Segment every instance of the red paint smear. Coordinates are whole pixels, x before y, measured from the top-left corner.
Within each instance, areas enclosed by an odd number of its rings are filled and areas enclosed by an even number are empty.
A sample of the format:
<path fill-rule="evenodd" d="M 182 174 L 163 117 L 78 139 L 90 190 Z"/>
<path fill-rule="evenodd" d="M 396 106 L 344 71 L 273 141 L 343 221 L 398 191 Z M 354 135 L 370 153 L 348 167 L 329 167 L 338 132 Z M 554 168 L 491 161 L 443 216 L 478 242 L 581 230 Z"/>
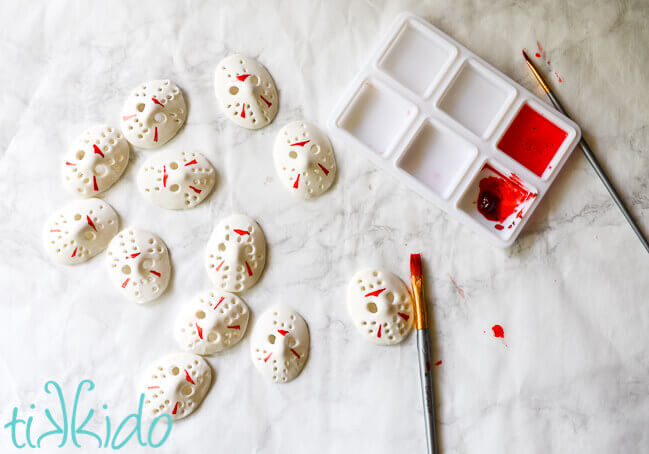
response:
<path fill-rule="evenodd" d="M 168 179 L 168 175 L 166 169 L 166 165 L 163 165 L 163 187 L 166 187 L 167 179 Z"/>
<path fill-rule="evenodd" d="M 520 110 L 497 145 L 499 149 L 536 174 L 541 177 L 567 137 L 567 133 L 526 104 Z"/>
<path fill-rule="evenodd" d="M 162 274 L 154 270 L 150 270 L 150 273 L 158 277 L 162 276 L 160 275 Z"/>
<path fill-rule="evenodd" d="M 96 144 L 93 144 L 93 149 L 95 154 L 99 154 L 103 159 L 105 157 L 104 154 L 99 148 Z"/>
<path fill-rule="evenodd" d="M 224 260 L 217 266 L 216 271 L 219 271 L 223 264 L 224 264 L 225 260 Z"/>
<path fill-rule="evenodd" d="M 245 235 L 249 235 L 249 232 L 245 230 L 239 229 L 233 229 L 233 231 L 241 236 Z"/>
<path fill-rule="evenodd" d="M 88 225 L 90 225 L 96 232 L 97 230 L 94 223 L 88 215 L 86 216 Z"/>
<path fill-rule="evenodd" d="M 154 142 L 157 142 L 158 140 L 158 129 L 156 125 L 154 135 Z"/>
<path fill-rule="evenodd" d="M 504 338 L 504 330 L 502 326 L 500 325 L 495 325 L 490 329 L 492 329 L 494 337 L 500 338 Z"/>
<path fill-rule="evenodd" d="M 297 189 L 299 185 L 299 182 L 300 174 L 298 173 L 296 180 L 293 186 L 293 188 Z"/>
<path fill-rule="evenodd" d="M 438 361 L 433 365 L 438 366 L 442 364 L 442 361 L 440 360 Z"/>
<path fill-rule="evenodd" d="M 225 297 L 221 297 L 220 299 L 214 307 L 213 309 L 219 308 L 217 307 L 224 301 Z"/>
<path fill-rule="evenodd" d="M 477 209 L 484 217 L 491 221 L 502 222 L 514 213 L 517 208 L 524 202 L 536 196 L 537 194 L 530 192 L 511 178 L 506 177 L 488 164 L 484 166 L 498 176 L 491 176 L 483 178 L 479 183 L 480 190 L 477 202 Z"/>
<path fill-rule="evenodd" d="M 304 147 L 306 144 L 310 142 L 310 140 L 305 140 L 307 141 L 297 142 L 289 145 L 292 146 L 290 147 L 297 146 Z"/>
<path fill-rule="evenodd" d="M 164 107 L 164 105 L 154 97 L 153 96 L 152 100 L 155 104 L 160 105 L 162 107 Z"/>
<path fill-rule="evenodd" d="M 242 110 L 240 115 L 242 118 L 246 118 L 245 109 L 246 105 L 245 102 L 242 106 Z"/>
<path fill-rule="evenodd" d="M 127 256 L 127 260 L 129 258 L 135 258 L 141 254 L 140 252 L 136 252 L 138 253 L 134 253 L 129 256 Z"/>
<path fill-rule="evenodd" d="M 245 262 L 247 270 L 247 271 L 250 277 L 251 276 L 253 275 L 253 273 L 247 261 Z"/>
<path fill-rule="evenodd" d="M 54 229 L 50 230 L 50 232 L 61 232 L 61 230 L 59 229 Z"/>
<path fill-rule="evenodd" d="M 176 402 L 173 410 L 172 413 L 173 414 L 175 415 L 177 411 L 178 406 L 178 402 Z"/>
<path fill-rule="evenodd" d="M 147 389 L 159 389 L 159 386 L 149 386 L 151 387 L 147 387 Z"/>
<path fill-rule="evenodd" d="M 189 188 L 190 188 L 197 193 L 201 194 L 200 193 L 203 191 L 195 187 L 190 185 Z"/>
<path fill-rule="evenodd" d="M 127 116 L 123 116 L 123 120 L 125 121 L 130 119 L 136 117 L 136 114 L 134 114 Z"/>
<path fill-rule="evenodd" d="M 283 330 L 279 329 L 278 332 L 280 334 L 283 336 L 285 336 L 289 333 L 288 332 L 287 330 Z"/>
<path fill-rule="evenodd" d="M 329 172 L 323 165 L 319 163 L 318 166 L 322 169 L 325 174 L 326 177 L 329 173 Z"/>
<path fill-rule="evenodd" d="M 270 357 L 271 357 L 272 353 L 269 353 L 267 357 L 264 358 L 264 362 L 267 362 Z"/>
<path fill-rule="evenodd" d="M 197 164 L 197 163 L 196 159 L 192 159 L 194 160 L 188 162 L 183 166 L 188 166 Z"/>
<path fill-rule="evenodd" d="M 381 338 L 381 335 L 382 325 L 379 325 L 378 331 L 377 333 L 377 337 L 380 338 Z"/>
<path fill-rule="evenodd" d="M 450 274 L 447 274 L 447 276 L 451 281 L 459 295 L 464 299 L 465 298 L 465 294 L 462 288 L 458 286 L 458 285 L 454 279 Z"/>
<path fill-rule="evenodd" d="M 93 187 L 95 191 L 98 191 L 98 185 L 96 180 L 96 176 L 93 175 Z"/>
<path fill-rule="evenodd" d="M 195 326 L 197 330 L 198 335 L 201 340 L 203 339 L 203 331 L 201 327 L 196 323 L 195 322 Z"/>
<path fill-rule="evenodd" d="M 405 320 L 407 321 L 410 317 L 409 315 L 404 313 L 398 312 L 397 314 Z"/>
<path fill-rule="evenodd" d="M 195 383 L 186 369 L 184 369 L 184 370 L 186 374 L 186 378 L 185 376 L 186 381 L 187 381 L 192 384 L 195 385 Z"/>
<path fill-rule="evenodd" d="M 301 357 L 295 350 L 291 348 L 290 350 L 299 360 Z"/>
<path fill-rule="evenodd" d="M 122 288 L 126 288 L 127 285 L 130 280 L 130 278 L 127 278 L 122 284 Z"/>
<path fill-rule="evenodd" d="M 75 166 L 77 165 L 68 161 L 66 161 L 65 164 L 69 166 Z"/>
<path fill-rule="evenodd" d="M 370 297 L 370 296 L 374 297 L 378 296 L 387 289 L 383 288 L 371 292 L 364 295 L 364 297 Z"/>
<path fill-rule="evenodd" d="M 77 253 L 78 248 L 76 246 L 75 248 L 71 256 L 71 257 L 75 257 Z"/>
<path fill-rule="evenodd" d="M 244 81 L 251 75 L 249 74 L 245 74 L 237 76 L 236 77 L 238 80 L 243 82 Z"/>
<path fill-rule="evenodd" d="M 261 94 L 260 97 L 265 103 L 266 103 L 268 107 L 271 107 L 272 103 L 264 98 Z"/>
<path fill-rule="evenodd" d="M 226 327 L 229 329 L 235 329 L 240 330 L 240 325 L 231 325 Z"/>

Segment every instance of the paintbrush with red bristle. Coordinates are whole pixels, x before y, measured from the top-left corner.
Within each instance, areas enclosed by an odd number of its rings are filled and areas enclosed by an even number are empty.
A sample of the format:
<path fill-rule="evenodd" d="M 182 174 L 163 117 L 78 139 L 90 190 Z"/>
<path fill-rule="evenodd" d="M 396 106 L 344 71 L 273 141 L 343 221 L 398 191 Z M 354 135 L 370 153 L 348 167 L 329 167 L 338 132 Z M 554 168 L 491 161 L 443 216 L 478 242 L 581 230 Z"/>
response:
<path fill-rule="evenodd" d="M 412 292 L 414 300 L 414 322 L 417 334 L 417 343 L 418 351 L 423 404 L 428 453 L 438 454 L 438 450 L 436 430 L 433 381 L 431 369 L 430 339 L 428 329 L 428 322 L 426 305 L 424 300 L 423 283 L 422 263 L 420 254 L 411 254 L 410 259 L 410 268 Z"/>

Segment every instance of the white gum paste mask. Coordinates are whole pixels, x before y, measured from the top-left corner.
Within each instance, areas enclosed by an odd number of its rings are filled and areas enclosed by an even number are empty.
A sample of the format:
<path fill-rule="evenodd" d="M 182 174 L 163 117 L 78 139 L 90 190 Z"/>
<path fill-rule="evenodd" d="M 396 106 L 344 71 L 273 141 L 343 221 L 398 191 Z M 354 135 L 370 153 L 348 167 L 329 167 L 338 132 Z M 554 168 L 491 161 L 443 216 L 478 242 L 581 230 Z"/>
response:
<path fill-rule="evenodd" d="M 235 292 L 240 292 L 253 286 L 259 278 L 265 265 L 266 247 L 264 234 L 259 225 L 252 219 L 244 215 L 232 215 L 217 224 L 208 242 L 206 250 L 206 264 L 208 275 L 215 285 L 226 291 Z"/>
<path fill-rule="evenodd" d="M 136 147 L 147 149 L 156 148 L 164 144 L 174 137 L 186 120 L 187 110 L 182 92 L 175 84 L 168 80 L 156 80 L 144 83 L 133 90 L 129 96 L 123 108 L 122 115 L 121 128 L 127 140 Z"/>
<path fill-rule="evenodd" d="M 114 184 L 123 173 L 128 163 L 130 149 L 127 141 L 119 131 L 112 127 L 104 125 L 88 128 L 76 141 L 74 145 L 65 156 L 63 166 L 63 180 L 65 188 L 71 192 L 83 196 L 89 196 L 96 195 L 106 190 Z"/>
<path fill-rule="evenodd" d="M 286 383 L 297 377 L 302 370 L 307 359 L 309 351 L 309 333 L 307 325 L 301 316 L 293 310 L 283 305 L 275 305 L 263 313 L 255 323 L 250 344 L 252 359 L 256 367 L 262 375 L 277 383 Z"/>
<path fill-rule="evenodd" d="M 226 349 L 238 343 L 244 336 L 249 318 L 249 309 L 242 299 L 231 293 L 220 291 L 211 291 L 200 294 L 182 308 L 176 321 L 175 336 L 178 344 L 183 350 L 202 355 L 209 355 Z"/>
<path fill-rule="evenodd" d="M 154 363 L 145 371 L 140 390 L 145 396 L 143 408 L 143 413 L 147 418 L 151 419 L 166 413 L 175 421 L 191 414 L 202 402 L 210 387 L 212 374 L 210 367 L 202 357 L 188 353 L 178 353 L 169 355 L 160 359 Z"/>
<path fill-rule="evenodd" d="M 410 293 L 402 280 L 392 273 L 383 269 L 367 269 L 355 274 L 348 287 L 348 305 L 351 316 L 356 327 L 365 338 L 380 345 L 389 345 L 396 344 L 402 341 L 411 329 L 413 320 L 413 308 Z"/>
<path fill-rule="evenodd" d="M 159 237 L 147 231 L 128 228 L 123 230 L 116 235 L 110 243 L 107 250 L 110 277 L 112 281 L 121 291 L 124 296 L 131 301 L 138 303 L 144 303 L 155 299 L 163 294 L 169 282 L 171 269 L 170 261 L 167 247 Z"/>
<path fill-rule="evenodd" d="M 209 194 L 214 187 L 215 179 L 215 170 L 207 159 L 199 153 L 174 150 L 166 150 L 155 154 L 146 159 L 137 176 L 137 184 L 140 191 L 151 202 L 163 208 L 178 210 L 192 208 L 202 202 Z"/>
<path fill-rule="evenodd" d="M 292 192 L 306 199 L 318 196 L 328 190 L 334 180 L 336 169 L 335 157 L 329 140 L 323 132 L 313 125 L 300 121 L 296 121 L 284 126 L 279 132 L 276 138 L 274 148 L 274 158 L 276 170 L 283 184 Z"/>
<path fill-rule="evenodd" d="M 215 94 L 228 118 L 238 125 L 248 129 L 254 130 L 262 128 L 272 122 L 278 111 L 278 96 L 274 81 L 266 68 L 252 58 L 236 54 L 222 59 L 217 66 L 215 73 Z"/>
<path fill-rule="evenodd" d="M 58 263 L 68 265 L 81 263 L 96 255 L 105 249 L 111 240 L 118 232 L 118 217 L 113 208 L 101 199 L 89 198 L 70 202 L 51 216 L 45 225 L 44 234 L 45 247 L 52 260 Z"/>

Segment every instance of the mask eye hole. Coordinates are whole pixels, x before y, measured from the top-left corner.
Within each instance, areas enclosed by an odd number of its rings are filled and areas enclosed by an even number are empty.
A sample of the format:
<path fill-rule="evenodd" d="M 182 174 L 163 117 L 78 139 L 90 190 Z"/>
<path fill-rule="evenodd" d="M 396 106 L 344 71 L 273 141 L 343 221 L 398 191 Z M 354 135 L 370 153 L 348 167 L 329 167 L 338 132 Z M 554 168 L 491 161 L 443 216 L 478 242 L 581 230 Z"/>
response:
<path fill-rule="evenodd" d="M 293 150 L 292 149 L 289 153 L 289 157 L 293 159 L 296 159 L 297 157 L 297 153 Z"/>
<path fill-rule="evenodd" d="M 310 149 L 313 154 L 315 154 L 319 153 L 320 149 L 319 145 L 313 144 Z"/>
<path fill-rule="evenodd" d="M 250 78 L 251 83 L 254 85 L 259 85 L 259 79 L 256 75 L 252 75 Z"/>
<path fill-rule="evenodd" d="M 154 121 L 157 123 L 162 123 L 166 121 L 167 119 L 166 115 L 162 113 L 157 113 L 154 117 Z"/>
<path fill-rule="evenodd" d="M 169 167 L 173 170 L 179 169 L 178 168 L 179 166 L 177 162 L 174 161 L 169 164 Z"/>
<path fill-rule="evenodd" d="M 85 157 L 85 152 L 82 150 L 78 150 L 76 154 L 76 158 L 79 160 L 83 159 L 84 155 Z"/>
<path fill-rule="evenodd" d="M 367 310 L 371 313 L 376 313 L 378 309 L 377 310 L 377 305 L 373 302 L 369 302 L 367 305 Z"/>
<path fill-rule="evenodd" d="M 270 344 L 274 344 L 276 339 L 275 335 L 271 334 L 268 337 L 268 341 Z"/>
<path fill-rule="evenodd" d="M 231 95 L 235 95 L 237 94 L 239 90 L 238 87 L 235 86 L 231 86 L 229 89 L 229 91 Z"/>
<path fill-rule="evenodd" d="M 144 111 L 145 105 L 144 103 L 139 103 L 138 105 L 137 103 L 136 109 L 140 112 Z"/>
<path fill-rule="evenodd" d="M 84 235 L 85 239 L 89 241 L 93 240 L 96 238 L 96 234 L 92 231 L 86 231 Z"/>
<path fill-rule="evenodd" d="M 179 368 L 177 366 L 173 366 L 170 371 L 172 375 L 176 376 L 177 375 L 180 373 Z"/>
<path fill-rule="evenodd" d="M 289 347 L 290 348 L 294 348 L 297 344 L 297 342 L 295 338 L 291 336 L 288 336 L 287 343 Z"/>
<path fill-rule="evenodd" d="M 121 270 L 123 274 L 128 275 L 131 273 L 131 269 L 130 266 L 126 265 L 124 265 Z"/>

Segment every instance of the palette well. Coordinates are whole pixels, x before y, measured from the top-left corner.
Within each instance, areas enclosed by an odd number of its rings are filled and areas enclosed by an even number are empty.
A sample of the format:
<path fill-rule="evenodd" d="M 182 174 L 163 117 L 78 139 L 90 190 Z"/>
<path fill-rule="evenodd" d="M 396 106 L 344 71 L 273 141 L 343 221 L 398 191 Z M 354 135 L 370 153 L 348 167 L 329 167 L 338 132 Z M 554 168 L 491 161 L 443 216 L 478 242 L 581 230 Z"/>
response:
<path fill-rule="evenodd" d="M 559 171 L 580 140 L 581 132 L 576 124 L 464 47 L 422 19 L 409 12 L 399 16 L 366 65 L 355 78 L 330 117 L 329 127 L 334 139 L 340 139 L 362 152 L 375 163 L 494 244 L 504 247 L 512 244 L 556 177 Z"/>

